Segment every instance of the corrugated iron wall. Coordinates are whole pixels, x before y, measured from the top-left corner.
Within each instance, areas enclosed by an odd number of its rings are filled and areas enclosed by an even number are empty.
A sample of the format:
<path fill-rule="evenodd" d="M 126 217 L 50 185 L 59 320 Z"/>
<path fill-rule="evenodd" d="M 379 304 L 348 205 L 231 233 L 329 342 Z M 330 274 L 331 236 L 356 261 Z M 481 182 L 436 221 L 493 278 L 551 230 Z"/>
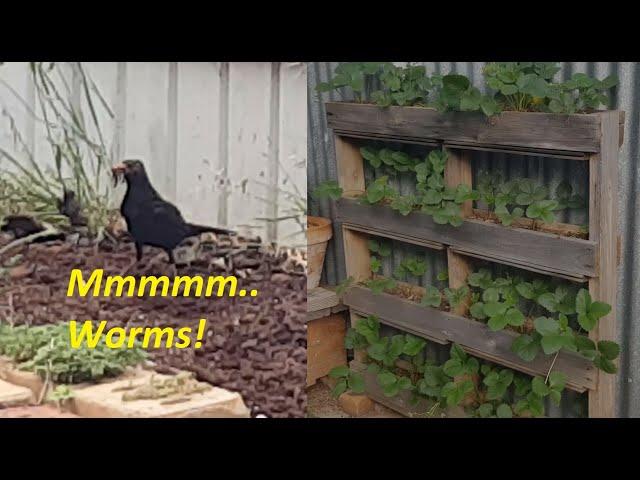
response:
<path fill-rule="evenodd" d="M 619 157 L 619 230 L 622 240 L 622 257 L 618 280 L 618 340 L 622 348 L 618 388 L 618 417 L 640 417 L 640 322 L 637 317 L 640 307 L 637 274 L 640 264 L 640 197 L 638 193 L 638 156 L 640 147 L 639 124 L 640 78 L 640 63 L 575 62 L 561 64 L 562 68 L 557 75 L 558 80 L 568 79 L 574 72 L 582 72 L 602 78 L 610 74 L 617 74 L 620 83 L 612 95 L 612 108 L 626 111 L 625 136 Z M 328 179 L 336 179 L 335 151 L 332 133 L 326 126 L 324 102 L 351 99 L 351 93 L 346 89 L 339 93 L 333 92 L 320 94 L 315 91 L 315 84 L 329 80 L 337 63 L 308 63 L 308 191 L 312 192 L 317 184 Z M 515 158 L 500 154 L 483 154 L 474 156 L 474 174 L 483 169 L 502 171 L 505 176 L 529 176 L 553 187 L 563 180 L 569 180 L 577 191 L 584 193 L 587 183 L 586 173 L 577 162 L 558 162 L 547 159 L 519 156 Z M 334 224 L 334 238 L 328 249 L 322 281 L 333 285 L 345 279 L 344 256 L 340 231 Z M 482 73 L 485 63 L 475 62 L 425 63 L 428 74 L 460 73 L 468 76 L 475 85 L 484 90 Z M 564 395 L 561 408 L 550 407 L 546 410 L 552 416 L 570 417 L 584 415 L 584 396 Z M 331 203 L 310 200 L 309 214 L 334 218 L 335 212 Z M 562 220 L 578 224 L 585 223 L 585 211 L 575 211 L 567 214 Z M 385 265 L 385 273 L 399 262 L 408 249 L 394 248 L 394 253 L 389 265 Z M 429 262 L 430 273 L 442 268 L 441 260 L 435 257 Z M 434 356 L 443 353 L 435 351 Z"/>

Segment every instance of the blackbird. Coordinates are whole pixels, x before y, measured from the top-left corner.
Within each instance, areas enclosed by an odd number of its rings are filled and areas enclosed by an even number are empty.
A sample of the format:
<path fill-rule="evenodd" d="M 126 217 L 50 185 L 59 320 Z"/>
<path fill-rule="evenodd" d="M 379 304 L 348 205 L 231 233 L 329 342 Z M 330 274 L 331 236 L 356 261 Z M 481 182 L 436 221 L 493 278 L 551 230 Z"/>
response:
<path fill-rule="evenodd" d="M 233 231 L 225 229 L 187 223 L 183 218 L 179 210 L 172 204 L 164 200 L 152 186 L 142 162 L 138 160 L 125 160 L 112 168 L 114 184 L 123 178 L 127 184 L 127 190 L 121 205 L 120 211 L 127 223 L 129 233 L 135 242 L 136 254 L 136 260 L 131 266 L 141 260 L 143 253 L 143 246 L 148 245 L 161 248 L 167 253 L 170 263 L 175 267 L 173 249 L 182 242 L 185 238 L 198 235 L 205 232 L 212 232 L 218 234 L 235 235 Z"/>

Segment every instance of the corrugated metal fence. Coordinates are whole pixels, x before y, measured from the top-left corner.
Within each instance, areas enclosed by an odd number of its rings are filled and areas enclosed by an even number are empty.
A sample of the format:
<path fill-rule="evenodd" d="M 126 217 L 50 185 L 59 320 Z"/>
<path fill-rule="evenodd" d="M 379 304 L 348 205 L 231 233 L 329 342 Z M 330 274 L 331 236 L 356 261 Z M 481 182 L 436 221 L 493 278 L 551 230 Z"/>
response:
<path fill-rule="evenodd" d="M 295 218 L 278 221 L 263 220 L 297 215 L 306 195 L 306 132 L 304 128 L 306 97 L 306 65 L 302 63 L 160 63 L 82 63 L 114 114 L 113 120 L 103 110 L 99 110 L 100 122 L 114 162 L 123 158 L 138 158 L 144 161 L 154 185 L 165 198 L 176 203 L 189 220 L 199 223 L 246 228 L 270 241 L 276 240 L 289 245 L 305 244 L 305 238 Z M 0 109 L 4 108 L 15 120 L 37 162 L 42 165 L 52 165 L 51 150 L 46 141 L 44 125 L 27 112 L 38 111 L 28 63 L 6 63 L 0 67 Z M 73 64 L 64 64 L 66 74 L 68 95 L 80 98 L 78 71 Z M 0 146 L 12 148 L 12 133 L 5 117 L 0 122 Z M 87 105 L 78 101 L 80 111 L 88 118 Z"/>
<path fill-rule="evenodd" d="M 618 416 L 640 417 L 640 323 L 638 316 L 640 305 L 640 295 L 637 272 L 640 267 L 640 208 L 638 158 L 640 146 L 639 126 L 640 100 L 640 63 L 563 63 L 557 79 L 566 79 L 576 72 L 582 72 L 602 78 L 610 74 L 617 74 L 620 83 L 613 95 L 612 107 L 626 111 L 625 137 L 619 158 L 619 223 L 623 252 L 618 281 L 618 340 L 622 346 L 618 390 Z M 331 77 L 337 63 L 310 63 L 308 70 L 308 156 L 310 160 L 308 171 L 308 192 L 312 191 L 319 182 L 336 178 L 335 154 L 332 133 L 327 129 L 323 101 L 353 98 L 348 90 L 320 94 L 315 91 L 315 85 Z M 569 180 L 578 192 L 585 194 L 587 186 L 585 172 L 574 162 L 558 162 L 530 157 L 482 154 L 473 157 L 475 170 L 487 169 L 502 171 L 505 176 L 528 176 L 552 186 L 563 180 Z M 344 256 L 340 231 L 334 226 L 334 238 L 327 253 L 323 282 L 334 284 L 345 279 Z M 477 87 L 483 90 L 482 63 L 457 62 L 453 63 L 424 63 L 428 73 L 460 73 L 468 76 Z M 584 414 L 584 398 L 573 395 L 565 395 L 561 408 L 547 408 L 552 416 L 572 416 Z M 335 218 L 331 203 L 310 201 L 309 214 Z M 407 253 L 406 249 L 395 248 L 393 257 L 385 268 L 390 270 Z M 563 220 L 578 224 L 586 222 L 585 211 L 568 214 Z M 443 259 L 432 258 L 429 277 L 443 265 Z M 425 278 L 429 283 L 435 279 Z"/>

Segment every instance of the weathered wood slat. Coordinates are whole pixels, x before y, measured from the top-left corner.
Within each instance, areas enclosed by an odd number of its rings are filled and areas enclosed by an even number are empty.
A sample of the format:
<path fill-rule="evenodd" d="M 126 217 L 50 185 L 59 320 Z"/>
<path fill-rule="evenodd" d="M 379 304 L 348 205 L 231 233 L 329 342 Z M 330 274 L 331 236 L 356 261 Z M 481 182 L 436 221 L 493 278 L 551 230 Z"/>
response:
<path fill-rule="evenodd" d="M 504 112 L 494 117 L 488 118 L 481 113 L 459 112 L 439 112 L 433 109 L 421 107 L 400 107 L 394 106 L 383 108 L 375 105 L 338 102 L 328 102 L 326 106 L 328 126 L 336 131 L 375 134 L 389 138 L 397 137 L 406 139 L 411 138 L 441 141 L 451 143 L 494 146 L 510 146 L 533 149 L 568 152 L 598 152 L 600 148 L 600 113 L 566 115 L 532 112 Z"/>
<path fill-rule="evenodd" d="M 442 342 L 453 342 L 460 345 L 471 354 L 531 375 L 546 375 L 552 363 L 552 358 L 541 354 L 533 362 L 526 362 L 511 351 L 511 344 L 518 334 L 507 330 L 493 332 L 483 323 L 432 308 L 420 306 L 419 304 L 388 294 L 375 295 L 367 288 L 356 286 L 349 289 L 344 298 L 344 303 L 354 311 L 360 314 L 377 316 L 381 322 L 418 336 Z M 592 363 L 579 355 L 561 352 L 555 362 L 554 370 L 563 372 L 568 376 L 567 387 L 579 392 L 595 388 L 596 370 Z"/>
<path fill-rule="evenodd" d="M 355 200 L 343 198 L 338 201 L 337 221 L 347 224 L 361 226 L 381 233 L 388 232 L 444 244 L 516 266 L 574 277 L 585 276 L 595 276 L 596 258 L 596 243 L 592 241 L 561 236 L 523 229 L 506 227 L 479 220 L 468 219 L 459 227 L 436 224 L 429 215 L 416 211 L 404 217 L 389 207 L 377 205 L 372 206 L 362 204 Z"/>

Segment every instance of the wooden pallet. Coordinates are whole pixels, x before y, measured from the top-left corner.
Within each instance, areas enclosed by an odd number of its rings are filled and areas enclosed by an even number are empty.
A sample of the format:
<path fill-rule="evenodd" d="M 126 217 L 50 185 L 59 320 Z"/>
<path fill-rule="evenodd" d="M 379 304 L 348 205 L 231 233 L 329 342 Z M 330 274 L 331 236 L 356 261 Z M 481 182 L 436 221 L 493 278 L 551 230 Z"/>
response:
<path fill-rule="evenodd" d="M 338 221 L 343 222 L 343 237 L 347 275 L 360 282 L 370 277 L 370 258 L 366 234 L 377 235 L 446 251 L 450 286 L 455 289 L 465 283 L 471 267 L 471 258 L 477 258 L 588 284 L 592 297 L 612 305 L 611 313 L 600 319 L 598 326 L 589 336 L 594 340 L 616 340 L 617 234 L 617 200 L 618 150 L 623 138 L 624 112 L 610 111 L 571 115 L 519 112 L 506 112 L 489 119 L 480 114 L 459 112 L 445 113 L 422 107 L 397 107 L 381 108 L 374 105 L 332 102 L 326 104 L 328 126 L 334 129 L 338 180 L 346 195 L 337 203 Z M 415 143 L 445 149 L 449 155 L 444 179 L 450 187 L 463 183 L 472 186 L 471 150 L 535 155 L 589 163 L 589 236 L 586 240 L 537 231 L 508 227 L 470 218 L 474 214 L 471 201 L 463 206 L 464 224 L 457 228 L 435 224 L 429 216 L 417 212 L 404 217 L 387 207 L 360 205 L 352 197 L 365 190 L 364 168 L 358 142 L 362 139 Z M 382 322 L 442 343 L 453 341 L 461 343 L 471 354 L 532 374 L 546 372 L 547 359 L 526 363 L 506 349 L 510 332 L 491 332 L 482 324 L 463 317 L 465 305 L 450 313 L 431 309 L 420 317 L 410 302 L 387 295 L 375 301 L 361 287 L 353 287 L 345 297 L 345 303 L 350 304 L 352 325 L 360 314 L 377 314 Z M 557 357 L 569 379 L 568 386 L 577 391 L 589 390 L 589 417 L 615 417 L 615 376 L 597 371 L 580 357 L 563 353 Z"/>

